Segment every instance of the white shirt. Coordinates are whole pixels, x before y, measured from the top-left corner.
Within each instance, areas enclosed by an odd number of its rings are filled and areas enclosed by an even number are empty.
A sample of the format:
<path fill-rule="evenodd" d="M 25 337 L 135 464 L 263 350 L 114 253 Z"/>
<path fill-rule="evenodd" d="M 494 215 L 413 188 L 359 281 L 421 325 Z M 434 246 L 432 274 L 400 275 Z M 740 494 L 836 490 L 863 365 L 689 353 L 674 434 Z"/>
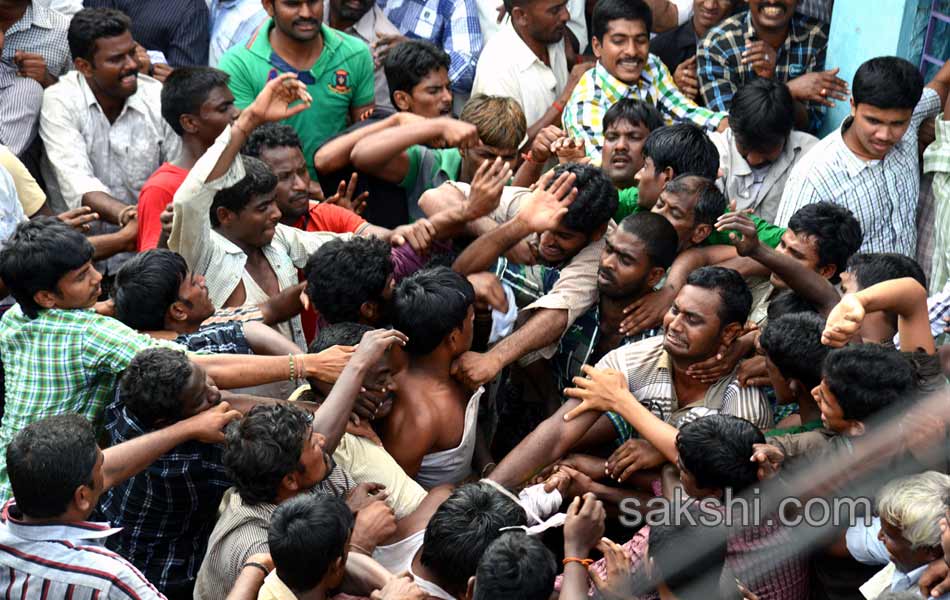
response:
<path fill-rule="evenodd" d="M 547 46 L 550 67 L 542 62 L 519 36 L 509 22 L 484 48 L 479 59 L 472 91 L 473 95 L 479 93 L 508 97 L 518 101 L 524 111 L 528 126 L 539 120 L 565 88 L 569 74 L 563 41 Z"/>
<path fill-rule="evenodd" d="M 497 7 L 503 4 L 502 0 L 476 0 L 479 21 L 484 43 L 487 44 L 502 28 L 510 23 L 510 17 L 506 14 L 501 25 L 497 21 L 498 16 Z M 588 33 L 586 19 L 586 0 L 568 0 L 567 7 L 570 15 L 570 19 L 567 25 L 579 43 L 579 53 L 584 53 L 588 44 Z M 680 2 L 687 1 L 691 9 L 693 0 L 676 0 Z"/>

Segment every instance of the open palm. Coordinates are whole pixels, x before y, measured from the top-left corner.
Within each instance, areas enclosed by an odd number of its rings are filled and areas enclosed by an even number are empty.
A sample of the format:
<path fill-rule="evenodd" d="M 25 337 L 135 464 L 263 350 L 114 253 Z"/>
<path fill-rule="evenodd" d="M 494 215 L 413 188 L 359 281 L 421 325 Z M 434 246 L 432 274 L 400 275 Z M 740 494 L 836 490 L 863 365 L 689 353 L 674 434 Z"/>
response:
<path fill-rule="evenodd" d="M 568 207 L 576 197 L 578 191 L 573 187 L 577 177 L 572 173 L 564 172 L 551 184 L 553 177 L 551 173 L 545 175 L 534 190 L 522 203 L 517 216 L 530 230 L 539 233 L 557 228 L 561 220 L 568 211 Z"/>

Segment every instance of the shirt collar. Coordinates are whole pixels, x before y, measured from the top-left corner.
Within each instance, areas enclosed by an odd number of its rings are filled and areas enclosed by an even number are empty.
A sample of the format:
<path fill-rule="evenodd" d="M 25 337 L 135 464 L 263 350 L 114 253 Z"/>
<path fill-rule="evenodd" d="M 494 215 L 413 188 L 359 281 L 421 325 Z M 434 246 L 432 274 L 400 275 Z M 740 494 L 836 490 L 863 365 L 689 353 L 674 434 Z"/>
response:
<path fill-rule="evenodd" d="M 752 175 L 753 170 L 744 158 L 739 153 L 735 143 L 735 138 L 730 127 L 724 134 L 730 146 L 730 154 L 734 150 L 732 169 L 732 174 L 736 176 L 745 176 Z M 790 134 L 785 140 L 782 152 L 778 158 L 768 166 L 771 168 L 791 161 L 792 156 L 796 150 L 801 148 L 801 144 L 793 142 L 793 135 Z"/>
<path fill-rule="evenodd" d="M 790 50 L 791 46 L 806 43 L 812 30 L 808 25 L 803 16 L 796 12 L 791 19 L 789 26 L 789 30 L 783 45 L 786 52 Z M 745 18 L 745 28 L 744 39 L 752 39 L 757 37 L 751 17 L 751 10 L 747 10 Z"/>
<path fill-rule="evenodd" d="M 272 55 L 274 51 L 269 40 L 269 35 L 274 26 L 273 18 L 268 18 L 257 30 L 245 46 L 251 53 L 272 64 Z M 331 28 L 324 22 L 321 27 L 324 44 L 321 54 L 314 66 L 322 61 L 325 56 L 329 56 L 336 52 L 342 41 L 341 33 Z"/>
<path fill-rule="evenodd" d="M 853 121 L 853 117 L 847 117 L 839 128 L 832 134 L 836 137 L 832 138 L 838 154 L 841 158 L 850 177 L 854 177 L 867 167 L 880 161 L 865 161 L 859 158 L 847 145 L 843 137 L 844 133 Z"/>
<path fill-rule="evenodd" d="M 622 98 L 633 86 L 622 81 L 613 76 L 604 66 L 602 62 L 598 60 L 595 66 L 594 75 L 599 81 L 602 87 L 607 88 Z M 641 75 L 640 81 L 650 84 L 651 78 L 647 71 L 647 65 L 644 65 Z"/>
<path fill-rule="evenodd" d="M 11 499 L 4 505 L 0 520 L 12 534 L 19 538 L 32 541 L 89 540 L 96 540 L 103 539 L 121 531 L 121 528 L 116 528 L 105 522 L 78 521 L 74 522 L 60 522 L 30 523 L 22 520 L 22 513 L 16 508 L 15 499 Z"/>
<path fill-rule="evenodd" d="M 514 28 L 510 20 L 503 26 L 501 34 L 506 37 L 511 41 L 507 45 L 507 49 L 510 53 L 509 59 L 520 67 L 522 71 L 526 70 L 536 63 L 544 64 L 524 41 Z"/>
<path fill-rule="evenodd" d="M 141 86 L 143 82 L 142 76 L 138 74 L 138 88 L 134 94 L 126 99 L 125 103 L 119 117 L 128 109 L 135 110 L 143 114 L 148 113 L 148 108 L 143 97 L 141 90 Z M 89 86 L 85 77 L 79 71 L 75 71 L 79 84 L 80 89 L 83 93 L 85 105 L 89 107 L 96 106 L 102 110 L 94 93 Z"/>
<path fill-rule="evenodd" d="M 7 36 L 17 32 L 27 30 L 34 26 L 44 29 L 52 29 L 52 26 L 49 9 L 34 2 L 30 2 L 22 17 L 6 32 Z"/>

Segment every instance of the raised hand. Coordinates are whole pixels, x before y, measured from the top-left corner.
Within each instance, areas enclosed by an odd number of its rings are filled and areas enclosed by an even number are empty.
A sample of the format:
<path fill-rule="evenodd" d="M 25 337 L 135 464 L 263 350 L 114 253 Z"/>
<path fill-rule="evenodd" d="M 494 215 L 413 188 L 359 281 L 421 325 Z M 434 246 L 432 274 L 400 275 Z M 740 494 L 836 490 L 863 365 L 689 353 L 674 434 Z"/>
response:
<path fill-rule="evenodd" d="M 552 144 L 550 151 L 556 155 L 560 164 L 577 163 L 589 163 L 590 161 L 586 153 L 584 141 L 568 137 L 561 137 Z"/>
<path fill-rule="evenodd" d="M 500 157 L 496 157 L 494 161 L 483 161 L 477 170 L 471 183 L 466 214 L 471 221 L 488 215 L 498 207 L 504 187 L 511 179 L 513 175 L 510 163 L 503 161 Z"/>
<path fill-rule="evenodd" d="M 549 125 L 538 132 L 532 143 L 529 155 L 531 162 L 541 164 L 546 163 L 551 156 L 551 147 L 554 142 L 565 135 L 564 131 L 555 125 Z"/>
<path fill-rule="evenodd" d="M 183 423 L 189 427 L 189 438 L 206 443 L 220 443 L 224 441 L 224 435 L 223 430 L 226 425 L 242 416 L 240 412 L 232 409 L 228 402 L 222 402 L 187 419 Z"/>
<path fill-rule="evenodd" d="M 788 82 L 788 87 L 793 98 L 801 102 L 812 101 L 830 107 L 835 105 L 834 100 L 845 101 L 848 97 L 849 91 L 847 82 L 837 76 L 840 69 L 836 68 L 831 70 L 806 73 Z"/>
<path fill-rule="evenodd" d="M 607 412 L 615 409 L 624 398 L 630 395 L 626 376 L 621 372 L 610 369 L 599 369 L 585 364 L 581 370 L 587 377 L 574 377 L 573 382 L 576 387 L 564 389 L 564 395 L 579 400 L 582 403 L 564 416 L 565 421 L 569 421 L 588 411 Z"/>
<path fill-rule="evenodd" d="M 769 44 L 762 40 L 746 40 L 746 47 L 741 56 L 741 64 L 750 66 L 759 77 L 770 79 L 774 77 L 777 53 L 775 49 Z"/>
<path fill-rule="evenodd" d="M 447 117 L 439 117 L 438 122 L 441 133 L 441 137 L 445 147 L 455 147 L 463 149 L 476 146 L 479 142 L 478 132 L 476 126 L 466 122 Z"/>
<path fill-rule="evenodd" d="M 355 171 L 348 182 L 344 181 L 340 182 L 336 193 L 324 201 L 330 204 L 333 204 L 354 212 L 359 215 L 363 212 L 366 206 L 366 200 L 369 195 L 368 191 L 362 193 L 355 198 L 354 197 L 357 191 L 358 175 Z"/>
<path fill-rule="evenodd" d="M 563 530 L 564 531 L 565 556 L 582 558 L 588 556 L 590 550 L 596 546 L 604 534 L 606 514 L 603 504 L 593 493 L 587 493 L 582 496 L 575 497 L 566 511 L 567 515 Z"/>
<path fill-rule="evenodd" d="M 406 335 L 394 329 L 376 329 L 365 333 L 362 337 L 351 359 L 354 364 L 359 364 L 371 366 L 377 363 L 384 355 L 387 350 L 394 344 L 405 346 L 407 339 Z"/>
<path fill-rule="evenodd" d="M 865 309 L 863 305 L 854 294 L 846 294 L 832 310 L 827 319 L 821 339 L 822 344 L 835 348 L 842 347 L 859 332 L 865 315 Z"/>
<path fill-rule="evenodd" d="M 716 223 L 716 229 L 721 232 L 729 231 L 729 237 L 738 254 L 745 257 L 753 255 L 760 248 L 760 242 L 755 224 L 747 214 L 742 212 L 729 212 L 719 217 Z"/>
<path fill-rule="evenodd" d="M 312 103 L 312 97 L 307 90 L 305 85 L 298 80 L 296 73 L 283 73 L 268 82 L 255 99 L 244 111 L 252 119 L 255 126 L 270 122 L 275 122 L 289 118 L 309 108 Z M 299 100 L 300 104 L 294 104 Z"/>
<path fill-rule="evenodd" d="M 568 206 L 573 202 L 577 195 L 577 190 L 573 187 L 577 177 L 571 172 L 564 172 L 552 183 L 554 172 L 549 170 L 539 181 L 534 191 L 523 200 L 515 218 L 522 222 L 531 231 L 539 233 L 554 229 L 559 225 L 561 220 L 568 210 Z"/>
<path fill-rule="evenodd" d="M 385 34 L 377 36 L 377 40 L 371 44 L 371 48 L 373 55 L 375 68 L 377 68 L 384 63 L 385 59 L 395 46 L 407 40 L 405 36 L 397 34 Z"/>

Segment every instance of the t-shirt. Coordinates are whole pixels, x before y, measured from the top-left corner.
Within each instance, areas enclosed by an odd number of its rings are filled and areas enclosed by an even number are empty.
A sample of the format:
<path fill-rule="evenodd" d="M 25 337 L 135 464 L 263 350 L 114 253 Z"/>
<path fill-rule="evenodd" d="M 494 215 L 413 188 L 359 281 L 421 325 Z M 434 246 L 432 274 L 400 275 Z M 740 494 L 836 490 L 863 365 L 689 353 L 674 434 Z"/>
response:
<path fill-rule="evenodd" d="M 643 209 L 639 206 L 638 199 L 638 189 L 636 186 L 622 189 L 618 189 L 618 207 L 613 220 L 618 224 L 627 216 L 640 212 Z"/>
<path fill-rule="evenodd" d="M 461 166 L 461 155 L 457 148 L 435 149 L 420 145 L 414 145 L 407 150 L 409 161 L 409 168 L 405 177 L 399 185 L 407 191 L 407 201 L 410 219 L 415 220 L 425 217 L 418 205 L 419 199 L 424 192 L 430 189 L 435 188 L 447 181 L 454 181 L 458 179 Z"/>
<path fill-rule="evenodd" d="M 160 216 L 167 206 L 172 203 L 174 195 L 186 178 L 188 171 L 171 163 L 166 162 L 159 167 L 146 181 L 139 194 L 138 211 L 139 231 L 136 249 L 140 252 L 150 249 L 156 248 L 162 231 Z"/>
<path fill-rule="evenodd" d="M 311 232 L 316 231 L 321 231 L 337 233 L 356 233 L 367 222 L 355 212 L 333 204 L 310 201 L 308 213 L 295 222 L 292 226 L 298 229 Z"/>

